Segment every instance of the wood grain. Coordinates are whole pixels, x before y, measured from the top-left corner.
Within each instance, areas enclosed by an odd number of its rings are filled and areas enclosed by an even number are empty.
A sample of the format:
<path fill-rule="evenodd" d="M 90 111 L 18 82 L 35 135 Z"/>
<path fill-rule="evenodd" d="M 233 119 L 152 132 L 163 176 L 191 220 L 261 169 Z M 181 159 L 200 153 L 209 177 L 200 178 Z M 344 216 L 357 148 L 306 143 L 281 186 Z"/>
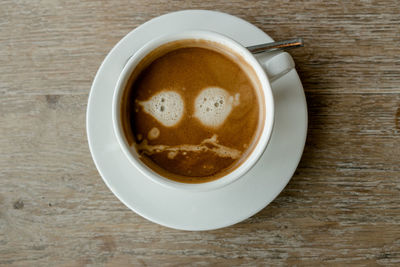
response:
<path fill-rule="evenodd" d="M 122 266 L 130 264 L 141 266 L 221 265 L 226 266 L 298 265 L 323 265 L 400 266 L 400 6 L 398 1 L 324 1 L 320 0 L 300 1 L 142 1 L 40 1 L 2 0 L 0 7 L 0 266 Z M 115 198 L 102 181 L 91 159 L 85 134 L 85 114 L 88 95 L 93 77 L 108 51 L 129 31 L 153 17 L 180 9 L 213 9 L 236 15 L 253 23 L 277 40 L 299 36 L 305 38 L 306 46 L 302 49 L 291 51 L 306 92 L 309 111 L 309 133 L 303 158 L 292 180 L 278 198 L 258 214 L 234 226 L 214 231 L 188 232 L 173 230 L 149 222 L 129 210 Z"/>

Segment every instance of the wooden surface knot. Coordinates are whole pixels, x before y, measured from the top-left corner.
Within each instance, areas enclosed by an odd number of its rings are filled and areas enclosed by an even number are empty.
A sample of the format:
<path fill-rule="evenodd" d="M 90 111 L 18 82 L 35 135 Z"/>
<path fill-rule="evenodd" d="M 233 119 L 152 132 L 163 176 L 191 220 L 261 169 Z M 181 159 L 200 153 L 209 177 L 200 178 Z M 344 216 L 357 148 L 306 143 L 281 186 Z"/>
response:
<path fill-rule="evenodd" d="M 16 201 L 13 203 L 13 208 L 16 209 L 23 209 L 24 207 L 24 203 L 21 199 Z"/>

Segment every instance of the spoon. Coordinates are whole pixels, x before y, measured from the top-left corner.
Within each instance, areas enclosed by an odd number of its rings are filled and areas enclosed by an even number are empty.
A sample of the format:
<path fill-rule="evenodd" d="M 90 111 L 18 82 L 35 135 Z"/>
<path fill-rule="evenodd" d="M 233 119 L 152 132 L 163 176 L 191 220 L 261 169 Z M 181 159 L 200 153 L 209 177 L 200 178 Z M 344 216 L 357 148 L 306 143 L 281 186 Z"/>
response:
<path fill-rule="evenodd" d="M 303 39 L 301 38 L 296 38 L 294 39 L 286 40 L 282 41 L 260 44 L 247 47 L 247 48 L 251 53 L 255 54 L 263 52 L 268 52 L 272 51 L 285 50 L 294 48 L 303 47 L 304 46 Z"/>

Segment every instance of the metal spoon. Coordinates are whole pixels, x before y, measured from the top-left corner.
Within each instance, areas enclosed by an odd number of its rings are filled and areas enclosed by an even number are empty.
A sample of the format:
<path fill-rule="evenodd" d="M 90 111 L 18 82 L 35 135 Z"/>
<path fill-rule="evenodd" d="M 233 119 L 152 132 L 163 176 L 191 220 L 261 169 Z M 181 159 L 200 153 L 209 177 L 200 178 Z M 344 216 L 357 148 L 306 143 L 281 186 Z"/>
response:
<path fill-rule="evenodd" d="M 250 52 L 254 54 L 264 52 L 276 51 L 281 50 L 286 50 L 294 48 L 302 47 L 304 46 L 303 39 L 301 38 L 297 38 L 293 39 L 287 40 L 282 41 L 267 43 L 251 46 L 247 47 L 247 48 Z"/>

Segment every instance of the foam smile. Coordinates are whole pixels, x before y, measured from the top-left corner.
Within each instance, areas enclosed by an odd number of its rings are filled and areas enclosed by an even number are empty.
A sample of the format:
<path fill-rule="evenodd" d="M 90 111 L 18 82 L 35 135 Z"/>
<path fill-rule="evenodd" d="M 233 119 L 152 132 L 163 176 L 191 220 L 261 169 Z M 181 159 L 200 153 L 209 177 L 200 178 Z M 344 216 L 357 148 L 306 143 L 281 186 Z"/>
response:
<path fill-rule="evenodd" d="M 224 158 L 238 159 L 241 155 L 243 153 L 239 150 L 232 148 L 219 144 L 218 137 L 215 133 L 211 138 L 204 139 L 199 145 L 195 145 L 185 144 L 173 146 L 163 145 L 149 145 L 147 139 L 143 140 L 140 144 L 136 144 L 136 148 L 141 152 L 147 155 L 151 155 L 157 153 L 168 152 L 168 158 L 173 159 L 178 153 L 197 152 L 213 152 L 218 156 Z"/>

